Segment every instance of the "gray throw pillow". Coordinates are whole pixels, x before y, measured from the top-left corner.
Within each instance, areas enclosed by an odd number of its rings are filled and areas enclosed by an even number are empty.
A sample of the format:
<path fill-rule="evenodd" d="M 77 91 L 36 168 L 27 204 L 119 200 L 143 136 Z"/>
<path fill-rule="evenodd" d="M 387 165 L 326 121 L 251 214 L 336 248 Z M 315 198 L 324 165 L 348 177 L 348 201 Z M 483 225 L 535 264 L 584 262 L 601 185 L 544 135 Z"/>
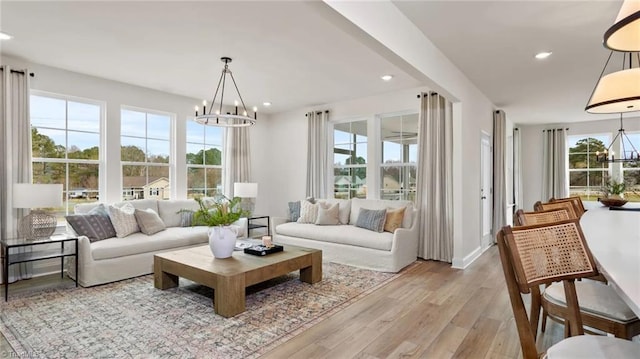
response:
<path fill-rule="evenodd" d="M 189 227 L 193 225 L 193 214 L 195 214 L 191 211 L 185 211 L 187 210 L 180 212 L 181 219 L 180 222 L 180 226 L 183 227 Z"/>
<path fill-rule="evenodd" d="M 296 222 L 300 216 L 301 205 L 301 201 L 296 201 L 294 202 L 288 202 L 289 214 L 289 221 L 294 222 Z"/>
<path fill-rule="evenodd" d="M 135 209 L 134 215 L 139 227 L 141 232 L 148 235 L 151 235 L 166 229 L 165 224 L 156 212 L 149 208 L 144 210 L 139 209 Z"/>
<path fill-rule="evenodd" d="M 107 217 L 110 215 L 109 214 L 106 207 L 105 208 L 104 204 L 101 203 L 99 204 L 88 212 L 87 213 L 87 214 L 91 214 L 102 215 Z"/>
<path fill-rule="evenodd" d="M 116 237 L 116 232 L 108 216 L 97 214 L 76 214 L 72 215 L 69 215 L 65 217 L 67 221 L 71 226 L 78 236 L 85 236 L 92 242 L 102 240 L 113 237 Z"/>
<path fill-rule="evenodd" d="M 358 227 L 363 228 L 377 232 L 383 232 L 386 215 L 386 209 L 376 210 L 372 210 L 361 208 L 355 225 Z"/>

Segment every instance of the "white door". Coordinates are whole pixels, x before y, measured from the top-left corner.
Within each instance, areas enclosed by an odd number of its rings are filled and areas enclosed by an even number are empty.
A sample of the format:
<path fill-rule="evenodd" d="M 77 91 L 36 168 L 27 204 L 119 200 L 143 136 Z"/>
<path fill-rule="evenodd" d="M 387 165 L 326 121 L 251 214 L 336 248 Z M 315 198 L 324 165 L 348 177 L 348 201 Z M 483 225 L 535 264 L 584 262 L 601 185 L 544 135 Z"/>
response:
<path fill-rule="evenodd" d="M 494 241 L 492 234 L 492 214 L 493 208 L 492 187 L 493 177 L 492 154 L 491 136 L 483 131 L 481 142 L 481 192 L 480 190 L 481 224 L 482 231 L 481 234 L 481 247 L 483 250 L 491 246 Z"/>

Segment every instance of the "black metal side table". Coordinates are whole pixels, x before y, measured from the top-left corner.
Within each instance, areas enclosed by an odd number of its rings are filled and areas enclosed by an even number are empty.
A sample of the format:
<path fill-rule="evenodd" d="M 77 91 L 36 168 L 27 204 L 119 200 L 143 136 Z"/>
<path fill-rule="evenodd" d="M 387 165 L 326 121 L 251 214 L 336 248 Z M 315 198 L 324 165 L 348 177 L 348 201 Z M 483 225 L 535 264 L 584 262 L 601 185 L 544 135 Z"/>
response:
<path fill-rule="evenodd" d="M 250 231 L 255 229 L 262 228 L 267 228 L 267 235 L 271 235 L 270 226 L 270 216 L 253 216 L 247 218 L 247 236 L 248 238 L 252 238 L 250 235 Z M 257 223 L 254 221 L 263 220 L 266 219 L 266 224 L 259 222 Z"/>
<path fill-rule="evenodd" d="M 64 257 L 75 257 L 75 285 L 78 286 L 77 277 L 78 279 L 78 242 L 77 237 L 72 237 L 65 235 L 55 235 L 48 238 L 33 239 L 17 238 L 1 239 L 0 242 L 2 248 L 3 270 L 3 279 L 5 294 L 5 301 L 8 301 L 8 275 L 9 267 L 14 264 L 36 261 L 55 258 L 61 258 L 61 276 L 64 277 Z M 20 253 L 9 253 L 11 248 L 29 247 L 33 247 L 31 251 Z M 60 248 L 44 249 L 38 249 L 37 247 L 45 245 L 55 244 L 60 243 Z M 71 245 L 64 245 L 68 242 L 72 242 Z"/>

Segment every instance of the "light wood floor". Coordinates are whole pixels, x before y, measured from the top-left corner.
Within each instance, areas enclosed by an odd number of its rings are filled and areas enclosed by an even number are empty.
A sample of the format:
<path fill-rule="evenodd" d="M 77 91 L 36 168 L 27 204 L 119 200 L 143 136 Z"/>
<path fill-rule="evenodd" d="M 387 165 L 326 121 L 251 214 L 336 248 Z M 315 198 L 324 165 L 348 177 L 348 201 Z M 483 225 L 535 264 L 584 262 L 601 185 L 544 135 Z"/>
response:
<path fill-rule="evenodd" d="M 345 358 L 382 358 L 413 357 L 440 358 L 521 358 L 519 342 L 501 269 L 497 247 L 493 246 L 467 269 L 461 270 L 452 269 L 448 263 L 422 261 L 405 274 L 266 354 L 262 358 L 274 359 Z M 10 286 L 10 294 L 25 290 L 56 285 L 74 285 L 67 278 L 62 284 L 58 274 L 19 282 Z M 550 321 L 547 331 L 538 345 L 544 349 L 562 338 L 562 326 Z M 16 357 L 4 337 L 0 335 L 0 357 Z"/>

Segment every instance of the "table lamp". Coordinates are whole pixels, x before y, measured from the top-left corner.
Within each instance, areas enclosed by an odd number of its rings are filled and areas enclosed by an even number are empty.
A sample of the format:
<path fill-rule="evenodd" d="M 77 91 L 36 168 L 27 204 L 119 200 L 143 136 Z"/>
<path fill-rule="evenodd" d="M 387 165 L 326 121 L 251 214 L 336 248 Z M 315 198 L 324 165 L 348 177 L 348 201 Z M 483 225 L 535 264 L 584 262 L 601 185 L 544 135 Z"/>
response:
<path fill-rule="evenodd" d="M 63 203 L 62 198 L 63 188 L 63 184 L 41 184 L 17 183 L 13 185 L 13 208 L 24 208 L 31 209 L 29 214 L 20 219 L 18 230 L 19 235 L 29 239 L 44 238 L 51 236 L 55 231 L 57 224 L 56 216 L 41 209 L 43 208 L 60 207 Z"/>
<path fill-rule="evenodd" d="M 258 183 L 234 183 L 234 197 L 238 197 L 242 199 L 240 205 L 241 209 L 248 212 L 250 216 L 252 215 L 254 210 L 255 204 L 253 199 L 257 197 L 258 193 Z"/>

